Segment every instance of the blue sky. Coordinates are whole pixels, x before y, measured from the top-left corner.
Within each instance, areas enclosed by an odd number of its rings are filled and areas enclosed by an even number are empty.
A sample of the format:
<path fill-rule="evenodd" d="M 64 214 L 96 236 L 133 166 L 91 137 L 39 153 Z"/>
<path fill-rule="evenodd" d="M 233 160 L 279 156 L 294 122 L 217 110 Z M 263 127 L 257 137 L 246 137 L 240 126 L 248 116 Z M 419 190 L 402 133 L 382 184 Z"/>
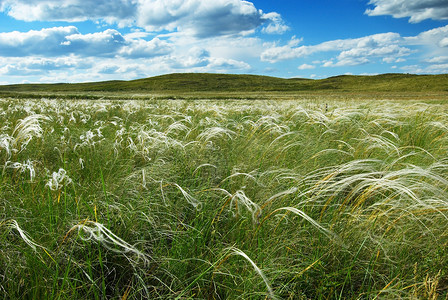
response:
<path fill-rule="evenodd" d="M 250 1 L 230 0 L 0 0 L 0 84 L 35 82 L 81 82 L 120 79 L 127 80 L 177 72 L 210 72 L 266 75 L 280 77 L 324 78 L 344 74 L 414 73 L 419 74 L 448 73 L 448 0 L 254 0 Z"/>

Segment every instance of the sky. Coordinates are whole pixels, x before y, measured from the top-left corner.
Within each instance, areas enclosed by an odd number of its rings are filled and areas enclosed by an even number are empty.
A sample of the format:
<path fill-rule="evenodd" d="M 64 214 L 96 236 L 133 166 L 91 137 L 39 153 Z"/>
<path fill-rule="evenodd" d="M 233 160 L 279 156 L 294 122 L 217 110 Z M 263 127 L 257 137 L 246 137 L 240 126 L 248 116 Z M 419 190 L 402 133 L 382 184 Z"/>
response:
<path fill-rule="evenodd" d="M 383 73 L 448 74 L 448 0 L 198 0 L 0 0 L 0 84 L 31 83 L 84 82 L 111 80 L 129 80 L 171 73 L 199 72 L 264 75 L 286 78 L 296 77 L 317 79 L 346 74 L 361 75 L 373 75 Z"/>

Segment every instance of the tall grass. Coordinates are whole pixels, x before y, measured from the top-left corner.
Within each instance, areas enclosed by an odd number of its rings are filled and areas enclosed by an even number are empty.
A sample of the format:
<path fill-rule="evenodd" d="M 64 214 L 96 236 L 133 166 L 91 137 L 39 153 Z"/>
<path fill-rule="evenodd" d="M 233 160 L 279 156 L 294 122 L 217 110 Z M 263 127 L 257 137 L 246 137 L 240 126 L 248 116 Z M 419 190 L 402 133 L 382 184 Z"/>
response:
<path fill-rule="evenodd" d="M 446 298 L 448 293 L 447 253 L 448 195 L 448 106 L 444 104 L 391 101 L 332 101 L 327 99 L 290 101 L 201 101 L 149 100 L 145 101 L 91 100 L 4 100 L 0 101 L 2 115 L 0 126 L 0 294 L 6 299 L 335 299 Z"/>

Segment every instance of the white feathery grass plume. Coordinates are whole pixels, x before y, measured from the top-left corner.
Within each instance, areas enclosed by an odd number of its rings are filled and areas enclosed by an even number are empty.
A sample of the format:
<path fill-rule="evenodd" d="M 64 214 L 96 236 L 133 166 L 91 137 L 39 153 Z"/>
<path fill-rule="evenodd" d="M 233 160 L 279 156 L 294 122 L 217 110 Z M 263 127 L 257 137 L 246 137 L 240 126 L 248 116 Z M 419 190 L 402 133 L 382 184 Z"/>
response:
<path fill-rule="evenodd" d="M 287 131 L 289 132 L 284 133 L 277 137 L 271 142 L 267 148 L 269 149 L 271 146 L 281 139 L 288 136 L 293 135 L 298 135 L 298 132 L 294 131 Z"/>
<path fill-rule="evenodd" d="M 258 120 L 254 121 L 250 120 L 245 121 L 245 124 L 250 125 L 252 128 L 252 134 L 259 130 L 263 130 L 263 134 L 270 133 L 282 134 L 286 133 L 290 131 L 290 128 L 286 125 L 279 125 L 280 121 L 280 117 L 279 115 L 273 116 L 275 115 L 266 115 L 265 116 L 261 116 Z"/>
<path fill-rule="evenodd" d="M 231 248 L 226 249 L 231 251 L 230 255 L 237 255 L 242 257 L 248 261 L 252 266 L 254 269 L 260 276 L 263 280 L 265 284 L 268 291 L 268 296 L 272 299 L 277 299 L 274 293 L 271 285 L 265 274 L 263 272 L 248 255 L 241 250 L 237 248 L 233 247 L 229 247 Z"/>
<path fill-rule="evenodd" d="M 424 125 L 427 127 L 429 127 L 429 131 L 430 130 L 433 128 L 439 129 L 444 131 L 448 131 L 448 124 L 446 124 L 440 121 L 432 121 L 434 122 L 430 122 Z"/>
<path fill-rule="evenodd" d="M 62 187 L 72 183 L 72 179 L 68 176 L 66 171 L 64 169 L 60 168 L 57 172 L 53 172 L 51 177 L 46 184 L 52 191 L 54 191 L 62 189 Z"/>
<path fill-rule="evenodd" d="M 236 134 L 235 132 L 229 129 L 221 127 L 213 127 L 205 129 L 202 133 L 200 133 L 197 138 L 200 140 L 204 141 L 208 141 L 214 138 L 220 138 L 224 136 L 225 136 L 229 139 L 232 139 Z"/>
<path fill-rule="evenodd" d="M 104 139 L 102 134 L 100 128 L 97 128 L 93 130 L 94 131 L 90 130 L 86 131 L 84 134 L 80 135 L 79 140 L 80 138 L 81 142 L 76 144 L 74 148 L 76 151 L 76 148 L 81 147 L 95 147 L 95 145 L 103 141 Z"/>
<path fill-rule="evenodd" d="M 116 253 L 123 254 L 131 263 L 135 262 L 126 254 L 131 253 L 135 255 L 146 264 L 149 262 L 150 256 L 140 251 L 116 235 L 102 224 L 94 221 L 87 220 L 80 223 L 72 227 L 69 231 L 77 230 L 84 233 L 79 235 L 81 239 L 86 241 L 93 240 L 103 245 L 107 249 Z"/>
<path fill-rule="evenodd" d="M 146 172 L 144 168 L 142 168 L 142 169 L 142 184 L 141 184 L 144 189 L 147 189 Z"/>
<path fill-rule="evenodd" d="M 323 155 L 330 154 L 330 153 L 334 155 L 338 154 L 342 154 L 346 156 L 353 157 L 354 155 L 354 154 L 349 152 L 338 149 L 334 149 L 330 148 L 331 149 L 324 149 L 318 152 L 311 157 L 310 160 L 320 156 L 321 155 Z"/>
<path fill-rule="evenodd" d="M 406 124 L 402 121 L 400 121 L 396 119 L 395 118 L 394 120 L 395 116 L 387 116 L 379 118 L 378 118 L 367 123 L 368 124 L 381 130 L 384 130 L 384 127 L 387 126 L 400 126 Z"/>
<path fill-rule="evenodd" d="M 269 214 L 266 218 L 273 214 L 282 210 L 285 210 L 293 213 L 301 217 L 310 223 L 328 237 L 331 238 L 336 236 L 333 232 L 325 228 L 316 221 L 301 210 L 294 207 L 283 207 L 275 210 Z"/>
<path fill-rule="evenodd" d="M 23 173 L 27 170 L 29 171 L 30 175 L 30 180 L 33 181 L 35 177 L 36 173 L 34 168 L 33 163 L 31 160 L 27 160 L 26 162 L 22 163 L 17 162 L 11 163 L 13 162 L 7 162 L 6 164 L 6 168 L 16 169 L 17 170 L 21 173 Z"/>
<path fill-rule="evenodd" d="M 150 161 L 149 154 L 154 151 L 158 152 L 162 152 L 168 149 L 177 148 L 184 150 L 185 146 L 179 141 L 173 138 L 171 138 L 164 133 L 158 131 L 154 129 L 147 129 L 145 125 L 140 127 L 129 130 L 132 132 L 137 132 L 134 138 L 130 136 L 128 138 L 128 148 L 138 154 L 143 156 L 146 159 Z"/>
<path fill-rule="evenodd" d="M 298 197 L 307 196 L 311 197 L 306 201 L 325 201 L 329 204 L 331 199 L 333 199 L 339 195 L 346 200 L 342 203 L 336 203 L 336 205 L 343 207 L 350 203 L 351 209 L 354 210 L 365 203 L 372 208 L 382 205 L 390 206 L 394 210 L 404 210 L 410 206 L 414 206 L 435 211 L 441 211 L 434 204 L 437 198 L 444 199 L 444 193 L 443 188 L 448 186 L 448 180 L 436 172 L 441 164 L 436 164 L 425 169 L 415 166 L 409 165 L 401 169 L 393 171 L 388 170 L 389 165 L 384 166 L 384 162 L 373 160 L 361 160 L 351 162 L 337 167 L 333 167 L 322 169 L 310 176 L 305 177 L 304 183 L 313 184 L 310 188 L 301 193 Z M 368 200 L 376 196 L 380 197 L 372 204 Z"/>
<path fill-rule="evenodd" d="M 291 181 L 298 182 L 300 177 L 302 176 L 295 172 L 294 173 L 291 169 L 283 168 L 270 168 L 272 169 L 266 171 L 259 174 L 259 182 L 262 182 L 268 180 L 268 182 L 277 181 L 275 182 L 279 183 L 285 180 Z"/>
<path fill-rule="evenodd" d="M 14 138 L 13 143 L 13 149 L 19 152 L 26 148 L 26 147 L 33 137 L 41 137 L 43 134 L 43 130 L 40 123 L 45 121 L 49 121 L 52 119 L 47 116 L 39 114 L 34 114 L 29 116 L 28 116 L 23 119 L 19 120 L 16 126 L 13 131 L 12 136 Z"/>
<path fill-rule="evenodd" d="M 298 190 L 298 188 L 294 187 L 289 189 L 275 194 L 265 201 L 265 205 L 269 203 L 278 198 L 282 197 L 286 195 L 288 195 L 296 193 Z"/>
<path fill-rule="evenodd" d="M 242 214 L 241 213 L 241 206 L 243 206 L 252 214 L 252 218 L 255 223 L 258 223 L 258 220 L 261 215 L 261 209 L 259 205 L 255 203 L 246 196 L 243 190 L 239 190 L 233 194 L 230 203 L 230 207 L 232 207 L 234 203 L 237 203 L 237 210 L 235 214 L 234 215 Z"/>
<path fill-rule="evenodd" d="M 17 231 L 24 242 L 35 251 L 37 250 L 37 247 L 42 249 L 47 250 L 46 248 L 38 244 L 31 239 L 25 231 L 21 229 L 17 221 L 13 219 L 11 220 L 7 220 L 3 222 L 0 222 L 0 225 L 5 224 L 9 229 L 13 229 Z"/>
<path fill-rule="evenodd" d="M 189 194 L 181 187 L 178 184 L 174 183 L 172 184 L 177 187 L 181 192 L 187 201 L 187 202 L 191 204 L 195 209 L 200 210 L 202 206 L 202 203 L 195 198 Z"/>
<path fill-rule="evenodd" d="M 292 116 L 291 115 L 291 119 L 304 115 L 306 118 L 310 118 L 310 115 L 306 109 L 301 106 L 297 106 L 296 109 L 296 110 Z"/>
<path fill-rule="evenodd" d="M 81 167 L 81 169 L 84 169 L 84 160 L 81 158 L 80 157 L 78 161 Z"/>
<path fill-rule="evenodd" d="M 189 128 L 183 123 L 185 120 L 186 119 L 179 121 L 177 121 L 168 126 L 166 130 L 165 129 L 165 134 L 168 135 L 174 132 L 180 133 L 183 132 L 187 132 L 189 131 Z M 187 134 L 184 135 L 188 135 L 188 133 Z M 190 122 L 191 124 L 191 121 Z"/>
<path fill-rule="evenodd" d="M 353 109 L 347 108 L 345 109 L 337 108 L 333 110 L 332 111 L 331 115 L 333 116 L 332 123 L 333 124 L 345 122 L 349 122 L 352 123 L 353 118 L 354 119 L 358 119 L 365 118 L 366 114 L 366 112 L 362 110 L 358 109 Z"/>
<path fill-rule="evenodd" d="M 206 164 L 202 164 L 197 167 L 193 172 L 192 174 L 194 175 L 195 174 L 202 168 L 205 167 L 210 167 L 216 169 L 217 169 L 217 166 L 213 165 L 214 164 L 204 163 Z"/>
<path fill-rule="evenodd" d="M 6 134 L 2 134 L 1 136 L 0 134 L 0 150 L 3 149 L 5 150 L 9 160 L 10 156 L 11 158 L 13 148 L 14 138 Z"/>
<path fill-rule="evenodd" d="M 74 117 L 74 112 L 71 112 L 69 122 L 73 122 L 76 123 L 77 122 L 75 116 Z"/>
<path fill-rule="evenodd" d="M 117 156 L 119 152 L 120 148 L 122 148 L 122 144 L 125 139 L 124 136 L 126 134 L 126 130 L 121 124 L 121 128 L 116 131 L 115 136 L 114 143 L 114 147 L 113 145 L 115 155 Z"/>
<path fill-rule="evenodd" d="M 236 172 L 229 176 L 225 178 L 221 181 L 221 184 L 229 179 L 231 179 L 235 177 L 241 176 L 252 180 L 256 183 L 258 183 L 257 179 L 252 175 L 250 173 L 255 173 L 258 171 L 254 170 L 249 173 L 247 173 Z"/>
<path fill-rule="evenodd" d="M 330 130 L 329 126 L 331 122 L 329 118 L 323 113 L 318 111 L 311 111 L 309 114 L 309 120 L 306 122 L 309 124 L 313 124 L 311 125 L 317 124 L 321 125 L 325 128 Z"/>
<path fill-rule="evenodd" d="M 385 137 L 381 135 L 371 134 L 366 133 L 365 137 L 363 137 L 360 141 L 365 144 L 370 145 L 365 149 L 368 150 L 377 149 L 381 149 L 385 151 L 386 153 L 395 152 L 399 157 L 400 155 L 400 151 L 396 143 L 399 142 L 399 138 L 393 133 L 389 131 L 384 131 L 387 133 L 391 134 L 396 140 L 396 142 L 389 138 Z"/>

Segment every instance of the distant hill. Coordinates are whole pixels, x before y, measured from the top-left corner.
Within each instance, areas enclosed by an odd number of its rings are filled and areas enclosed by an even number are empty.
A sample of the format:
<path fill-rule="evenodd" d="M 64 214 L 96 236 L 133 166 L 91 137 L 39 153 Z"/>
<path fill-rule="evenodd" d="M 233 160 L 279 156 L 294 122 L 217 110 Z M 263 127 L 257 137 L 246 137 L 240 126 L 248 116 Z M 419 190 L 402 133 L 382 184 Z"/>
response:
<path fill-rule="evenodd" d="M 391 92 L 395 93 L 406 92 L 431 92 L 444 93 L 448 92 L 448 74 L 436 75 L 387 74 L 372 76 L 359 76 L 345 75 L 316 80 L 296 78 L 286 79 L 266 76 L 198 73 L 177 73 L 129 81 L 112 81 L 70 84 L 65 83 L 55 84 L 24 84 L 0 86 L 0 96 L 23 95 L 41 93 L 69 94 L 90 93 L 138 93 L 143 94 L 160 93 L 165 94 L 170 93 L 174 94 L 207 92 L 212 93 L 239 92 L 243 93 L 254 92 L 347 92 L 351 93 L 368 92 Z"/>

